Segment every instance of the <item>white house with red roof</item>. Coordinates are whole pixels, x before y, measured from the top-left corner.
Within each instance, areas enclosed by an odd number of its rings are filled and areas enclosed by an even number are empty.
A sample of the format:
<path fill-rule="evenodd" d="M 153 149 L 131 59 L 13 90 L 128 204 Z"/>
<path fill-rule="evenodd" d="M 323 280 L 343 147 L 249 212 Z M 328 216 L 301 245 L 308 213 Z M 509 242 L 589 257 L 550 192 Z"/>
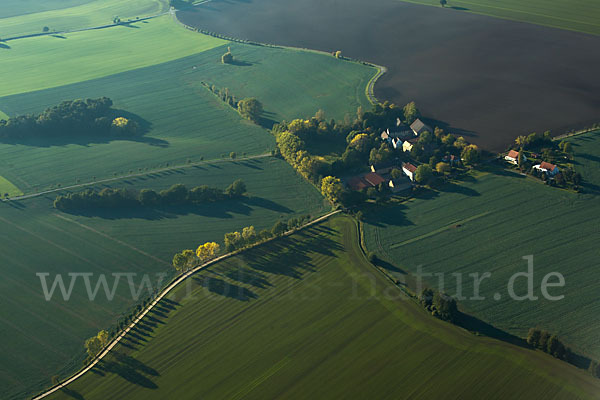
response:
<path fill-rule="evenodd" d="M 539 165 L 535 165 L 533 168 L 545 173 L 549 176 L 553 176 L 559 173 L 560 172 L 559 168 L 555 165 L 544 161 L 540 164 Z"/>
<path fill-rule="evenodd" d="M 507 161 L 512 164 L 517 165 L 518 163 L 519 152 L 514 150 L 510 150 L 506 156 L 503 158 Z M 523 161 L 526 161 L 527 159 L 524 154 L 523 156 Z"/>
<path fill-rule="evenodd" d="M 416 167 L 410 163 L 403 163 L 402 168 L 403 171 L 406 176 L 412 181 L 416 180 L 415 179 L 415 175 L 417 168 L 418 167 Z"/>

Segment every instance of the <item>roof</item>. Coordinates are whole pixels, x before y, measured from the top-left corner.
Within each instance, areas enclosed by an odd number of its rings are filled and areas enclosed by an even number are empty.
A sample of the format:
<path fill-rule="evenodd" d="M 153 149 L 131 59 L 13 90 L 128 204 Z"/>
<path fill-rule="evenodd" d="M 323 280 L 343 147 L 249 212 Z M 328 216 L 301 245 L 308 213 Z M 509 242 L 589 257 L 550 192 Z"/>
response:
<path fill-rule="evenodd" d="M 404 163 L 402 167 L 412 173 L 415 173 L 417 169 L 417 167 L 416 167 L 410 163 Z"/>
<path fill-rule="evenodd" d="M 358 177 L 354 177 L 348 180 L 347 183 L 351 188 L 352 189 L 358 191 L 372 186 L 361 177 L 359 175 Z"/>
<path fill-rule="evenodd" d="M 519 152 L 514 150 L 510 150 L 507 155 L 509 157 L 515 159 L 517 159 L 519 155 Z"/>
<path fill-rule="evenodd" d="M 410 128 L 414 131 L 418 133 L 425 130 L 430 131 L 432 129 L 419 119 L 417 119 L 411 124 Z"/>
<path fill-rule="evenodd" d="M 552 171 L 557 168 L 556 165 L 549 163 L 544 161 L 544 162 L 541 163 L 539 167 L 542 169 L 545 169 L 549 171 Z"/>
<path fill-rule="evenodd" d="M 381 136 L 381 138 L 385 140 L 386 139 L 390 136 L 388 135 L 387 131 L 383 131 L 385 132 L 382 132 L 380 136 Z"/>
<path fill-rule="evenodd" d="M 364 176 L 364 180 L 365 180 L 373 186 L 376 186 L 386 181 L 382 176 L 376 173 L 372 172 L 370 172 Z"/>
<path fill-rule="evenodd" d="M 415 137 L 413 138 L 411 138 L 407 140 L 406 141 L 412 144 L 414 144 L 418 142 L 419 140 L 419 138 Z"/>

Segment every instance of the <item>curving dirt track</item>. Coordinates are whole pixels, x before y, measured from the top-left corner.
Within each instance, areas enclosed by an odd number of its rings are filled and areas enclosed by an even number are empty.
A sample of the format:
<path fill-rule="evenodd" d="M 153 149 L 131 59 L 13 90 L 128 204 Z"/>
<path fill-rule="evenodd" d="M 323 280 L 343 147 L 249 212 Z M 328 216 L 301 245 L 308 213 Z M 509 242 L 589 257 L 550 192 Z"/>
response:
<path fill-rule="evenodd" d="M 423 113 L 454 132 L 471 135 L 470 140 L 489 150 L 502 150 L 520 134 L 549 130 L 558 135 L 569 129 L 582 127 L 600 121 L 600 37 L 471 14 L 457 10 L 415 5 L 392 0 L 214 0 L 209 3 L 176 14 L 179 20 L 185 24 L 231 36 L 263 42 L 329 51 L 341 49 L 344 55 L 386 66 L 389 70 L 376 84 L 375 93 L 379 99 L 401 104 L 415 100 Z"/>

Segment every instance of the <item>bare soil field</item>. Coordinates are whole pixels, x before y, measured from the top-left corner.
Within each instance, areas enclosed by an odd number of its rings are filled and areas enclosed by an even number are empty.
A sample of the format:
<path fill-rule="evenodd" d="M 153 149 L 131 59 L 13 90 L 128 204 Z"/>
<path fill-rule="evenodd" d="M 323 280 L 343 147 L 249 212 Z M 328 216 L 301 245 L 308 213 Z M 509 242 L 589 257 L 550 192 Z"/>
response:
<path fill-rule="evenodd" d="M 469 140 L 489 150 L 502 150 L 520 134 L 549 130 L 556 134 L 600 121 L 600 51 L 600 37 L 466 13 L 454 9 L 429 7 L 388 0 L 308 0 L 298 1 L 266 0 L 216 0 L 178 13 L 178 18 L 185 24 L 231 36 L 263 42 L 329 51 L 340 50 L 347 56 L 386 66 L 389 71 L 376 83 L 375 94 L 379 99 L 401 104 L 414 100 L 425 115 L 434 119 L 432 123 L 469 136 Z"/>

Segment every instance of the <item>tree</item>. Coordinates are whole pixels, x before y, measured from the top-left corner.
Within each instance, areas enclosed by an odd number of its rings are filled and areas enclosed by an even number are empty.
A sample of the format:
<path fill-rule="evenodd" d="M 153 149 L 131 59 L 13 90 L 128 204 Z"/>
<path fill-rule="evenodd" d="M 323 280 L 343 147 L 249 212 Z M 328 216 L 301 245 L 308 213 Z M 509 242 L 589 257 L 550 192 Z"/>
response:
<path fill-rule="evenodd" d="M 572 142 L 565 142 L 562 148 L 562 151 L 568 155 L 571 156 L 573 155 L 573 147 L 571 143 Z"/>
<path fill-rule="evenodd" d="M 185 250 L 180 253 L 174 255 L 172 263 L 174 267 L 177 271 L 182 271 L 188 268 L 195 259 L 195 255 L 193 250 Z"/>
<path fill-rule="evenodd" d="M 238 157 L 237 156 L 236 152 L 231 152 L 230 154 L 230 158 L 233 160 L 234 160 Z"/>
<path fill-rule="evenodd" d="M 231 197 L 235 198 L 243 196 L 246 193 L 247 189 L 245 183 L 240 179 L 238 179 L 232 183 L 225 191 L 225 194 Z"/>
<path fill-rule="evenodd" d="M 234 60 L 234 58 L 231 52 L 231 48 L 229 47 L 228 46 L 228 50 L 222 57 L 222 63 L 225 64 L 229 64 L 233 62 Z"/>
<path fill-rule="evenodd" d="M 252 121 L 256 123 L 259 121 L 261 116 L 263 112 L 263 107 L 261 103 L 257 99 L 253 98 L 246 98 L 238 102 L 238 111 L 241 116 Z"/>
<path fill-rule="evenodd" d="M 400 179 L 404 175 L 402 171 L 401 170 L 397 168 L 393 168 L 391 171 L 391 177 L 394 179 Z"/>
<path fill-rule="evenodd" d="M 405 118 L 405 122 L 408 124 L 412 124 L 418 117 L 419 119 L 420 114 L 416 106 L 415 102 L 411 102 L 407 104 L 406 104 L 403 109 L 403 113 Z"/>
<path fill-rule="evenodd" d="M 424 288 L 419 297 L 420 302 L 426 307 L 431 306 L 433 302 L 434 292 L 433 290 L 429 288 Z"/>
<path fill-rule="evenodd" d="M 528 141 L 526 136 L 520 135 L 522 136 L 518 136 L 515 140 L 515 144 L 520 147 L 524 147 L 526 146 Z"/>
<path fill-rule="evenodd" d="M 521 170 L 523 170 L 524 166 L 524 159 L 523 148 L 520 148 L 519 152 L 518 153 L 518 160 L 517 158 L 518 165 Z"/>
<path fill-rule="evenodd" d="M 427 183 L 431 178 L 433 174 L 432 168 L 428 165 L 424 164 L 417 167 L 415 174 L 415 180 L 419 183 Z"/>
<path fill-rule="evenodd" d="M 197 247 L 196 252 L 196 257 L 203 263 L 209 260 L 214 258 L 219 252 L 220 248 L 219 244 L 212 242 L 207 242 Z"/>
<path fill-rule="evenodd" d="M 451 167 L 448 163 L 442 162 L 440 162 L 436 164 L 436 170 L 439 174 L 443 175 L 451 172 Z"/>
<path fill-rule="evenodd" d="M 458 315 L 458 311 L 456 301 L 451 297 L 443 293 L 437 292 L 433 298 L 433 305 L 440 318 L 447 321 L 454 322 Z"/>
<path fill-rule="evenodd" d="M 277 221 L 272 228 L 271 232 L 274 236 L 278 236 L 286 232 L 287 226 L 288 225 L 281 221 Z"/>
<path fill-rule="evenodd" d="M 549 339 L 550 339 L 550 334 L 546 331 L 542 331 L 540 335 L 540 338 L 538 344 L 538 348 L 544 351 L 546 351 Z"/>
<path fill-rule="evenodd" d="M 44 33 L 50 32 L 48 31 L 50 30 L 48 26 L 44 26 L 42 30 Z"/>
<path fill-rule="evenodd" d="M 334 56 L 339 59 L 342 58 L 342 53 L 339 49 L 338 51 L 335 51 Z"/>
<path fill-rule="evenodd" d="M 447 0 L 440 0 L 440 3 L 442 7 L 445 7 L 447 3 Z"/>
<path fill-rule="evenodd" d="M 109 336 L 107 331 L 101 330 L 97 335 L 86 340 L 85 345 L 89 358 L 95 357 L 106 345 L 108 341 Z"/>
<path fill-rule="evenodd" d="M 240 233 L 240 232 L 235 231 L 237 232 L 234 232 L 226 233 L 224 237 L 224 243 L 226 247 L 226 252 L 230 252 L 234 250 L 240 245 L 242 237 Z"/>
<path fill-rule="evenodd" d="M 138 197 L 138 201 L 144 206 L 149 207 L 153 207 L 159 205 L 160 201 L 160 196 L 154 190 L 150 189 L 142 189 L 139 193 Z"/>
<path fill-rule="evenodd" d="M 530 328 L 528 334 L 527 339 L 527 343 L 533 347 L 538 347 L 541 334 L 540 330 L 535 328 Z"/>
<path fill-rule="evenodd" d="M 340 179 L 332 176 L 328 176 L 322 179 L 321 186 L 321 192 L 330 202 L 335 203 L 339 202 L 340 196 L 344 189 Z"/>
<path fill-rule="evenodd" d="M 252 243 L 256 238 L 256 232 L 254 226 L 250 226 L 243 228 L 242 234 L 241 234 L 244 241 L 248 244 Z"/>
<path fill-rule="evenodd" d="M 477 146 L 472 144 L 473 145 L 469 145 L 465 146 L 461 153 L 461 158 L 465 164 L 470 165 L 474 165 L 479 162 L 480 157 L 479 152 L 479 150 Z"/>
<path fill-rule="evenodd" d="M 182 184 L 173 184 L 169 189 L 161 191 L 160 194 L 164 203 L 170 205 L 175 205 L 184 204 L 188 199 L 188 189 Z"/>

